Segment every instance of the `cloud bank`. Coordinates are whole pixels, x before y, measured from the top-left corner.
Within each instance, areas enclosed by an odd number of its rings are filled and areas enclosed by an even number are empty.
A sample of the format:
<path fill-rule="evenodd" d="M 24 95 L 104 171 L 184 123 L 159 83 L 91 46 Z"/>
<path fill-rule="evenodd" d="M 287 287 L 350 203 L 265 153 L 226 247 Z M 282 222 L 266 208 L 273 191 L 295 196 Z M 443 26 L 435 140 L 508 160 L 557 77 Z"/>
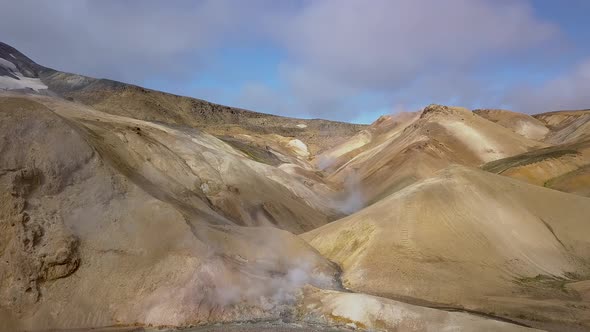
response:
<path fill-rule="evenodd" d="M 512 0 L 374 0 L 369 2 L 354 0 L 330 0 L 290 2 L 217 0 L 161 2 L 151 1 L 23 1 L 2 4 L 0 16 L 0 39 L 18 48 L 42 64 L 58 69 L 141 84 L 154 79 L 174 82 L 178 85 L 188 84 L 213 62 L 220 51 L 231 52 L 233 48 L 260 45 L 278 50 L 281 56 L 271 85 L 260 77 L 242 83 L 221 101 L 229 100 L 237 106 L 292 116 L 320 117 L 347 120 L 358 118 L 359 112 L 375 112 L 401 104 L 418 107 L 431 102 L 456 102 L 468 107 L 505 105 L 529 112 L 544 111 L 559 107 L 577 108 L 589 103 L 583 92 L 588 85 L 588 62 L 581 61 L 577 65 L 543 81 L 527 81 L 527 77 L 515 80 L 509 75 L 498 77 L 497 73 L 536 62 L 551 66 L 551 57 L 559 57 L 561 53 L 545 51 L 563 44 L 566 38 L 559 25 L 537 15 L 532 2 Z"/>

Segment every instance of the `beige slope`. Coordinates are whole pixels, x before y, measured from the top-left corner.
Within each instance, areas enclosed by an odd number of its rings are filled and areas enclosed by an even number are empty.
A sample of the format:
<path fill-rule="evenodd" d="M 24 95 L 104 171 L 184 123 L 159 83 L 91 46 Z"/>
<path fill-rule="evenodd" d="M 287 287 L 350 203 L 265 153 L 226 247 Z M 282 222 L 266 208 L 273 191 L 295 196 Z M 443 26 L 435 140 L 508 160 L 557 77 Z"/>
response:
<path fill-rule="evenodd" d="M 392 115 L 381 116 L 372 124 L 352 137 L 328 150 L 323 152 L 316 157 L 316 162 L 320 168 L 329 172 L 337 169 L 345 163 L 359 154 L 363 152 L 379 145 L 393 136 L 397 135 L 401 131 L 420 117 L 420 112 L 402 112 Z"/>
<path fill-rule="evenodd" d="M 211 103 L 203 100 L 160 92 L 118 82 L 103 80 L 99 80 L 80 89 L 72 89 L 68 88 L 59 92 L 63 96 L 107 113 L 138 119 L 163 123 L 171 125 L 178 125 L 195 127 L 217 136 L 235 136 L 240 134 L 255 135 L 277 135 L 287 138 L 300 140 L 308 146 L 309 152 L 313 155 L 326 149 L 353 135 L 366 126 L 341 122 L 316 119 L 309 120 L 290 118 L 255 112 L 237 108 Z M 51 78 L 45 78 L 51 89 L 53 81 L 60 85 L 65 78 L 54 79 L 54 75 L 64 75 L 56 72 Z"/>
<path fill-rule="evenodd" d="M 543 122 L 551 131 L 546 137 L 546 142 L 553 144 L 562 144 L 579 142 L 590 138 L 590 110 L 581 110 L 577 111 L 562 111 L 545 113 L 534 115 L 535 118 Z"/>
<path fill-rule="evenodd" d="M 275 134 L 258 134 L 254 133 L 246 134 L 233 134 L 227 133 L 224 135 L 218 135 L 217 137 L 248 157 L 255 161 L 273 166 L 279 166 L 285 164 L 290 164 L 299 166 L 305 169 L 315 171 L 315 168 L 311 162 L 310 150 L 309 146 L 299 139 L 292 137 L 287 137 Z"/>
<path fill-rule="evenodd" d="M 162 123 L 171 126 L 188 126 L 200 129 L 220 137 L 232 137 L 242 134 L 261 136 L 273 140 L 277 135 L 288 141 L 295 139 L 302 141 L 308 148 L 308 152 L 312 155 L 331 147 L 361 130 L 364 125 L 317 119 L 297 119 L 262 113 L 212 103 L 195 98 L 180 96 L 107 79 L 99 79 L 60 71 L 45 67 L 36 63 L 28 57 L 9 45 L 0 42 L 0 90 L 25 91 L 23 88 L 43 94 L 57 96 L 90 106 L 97 110 L 116 115 L 137 119 Z"/>
<path fill-rule="evenodd" d="M 590 140 L 582 141 L 583 142 L 563 144 L 537 150 L 488 163 L 482 166 L 484 170 L 507 176 L 541 186 L 584 196 L 590 196 Z"/>
<path fill-rule="evenodd" d="M 476 115 L 465 108 L 430 105 L 422 113 L 419 118 L 400 130 L 396 131 L 384 141 L 361 152 L 331 174 L 330 180 L 344 182 L 352 177 L 358 184 L 356 190 L 361 191 L 365 206 L 416 181 L 430 176 L 438 170 L 454 163 L 472 166 L 478 166 L 486 162 L 525 152 L 537 148 L 547 146 L 543 143 L 533 141 L 517 134 L 508 129 Z"/>
<path fill-rule="evenodd" d="M 521 113 L 498 109 L 479 109 L 472 112 L 488 120 L 501 125 L 524 137 L 534 140 L 543 140 L 550 130 L 539 120 L 529 115 Z"/>
<path fill-rule="evenodd" d="M 289 166 L 289 172 L 252 162 L 237 151 L 210 136 L 101 113 L 89 108 L 48 98 L 1 97 L 0 104 L 1 153 L 0 173 L 0 331 L 88 328 L 104 326 L 150 325 L 185 326 L 195 324 L 251 320 L 277 319 L 285 314 L 304 320 L 319 320 L 336 325 L 343 324 L 340 320 L 325 319 L 324 313 L 332 313 L 370 327 L 450 328 L 467 331 L 476 328 L 518 330 L 522 328 L 480 317 L 423 308 L 360 294 L 354 295 L 353 301 L 363 301 L 372 305 L 362 307 L 363 317 L 351 305 L 350 295 L 325 290 L 302 294 L 298 291 L 307 283 L 325 289 L 338 289 L 338 268 L 301 239 L 274 227 L 236 227 L 232 219 L 219 215 L 206 192 L 188 192 L 186 185 L 197 178 L 212 180 L 215 174 L 241 160 L 240 181 L 268 181 L 256 184 L 279 196 L 281 191 L 269 183 L 298 183 L 289 174 L 306 174 L 299 166 Z M 211 162 L 221 152 L 226 159 L 220 166 Z M 293 195 L 305 193 L 292 184 Z M 321 199 L 314 197 L 309 206 L 321 204 Z M 186 172 L 198 170 L 192 179 Z M 263 179 L 251 174 L 252 170 L 259 172 Z M 223 174 L 222 178 L 231 181 L 231 175 Z M 290 203 L 286 197 L 274 197 Z M 248 205 L 248 195 L 241 202 Z M 403 313 L 401 322 L 396 312 Z"/>
<path fill-rule="evenodd" d="M 553 189 L 571 193 L 583 196 L 590 197 L 590 164 L 586 164 L 586 165 L 575 170 L 564 174 L 555 178 L 553 178 L 548 182 L 546 186 Z"/>
<path fill-rule="evenodd" d="M 208 134 L 189 128 L 173 128 L 165 125 L 102 113 L 80 105 L 46 97 L 31 97 L 70 120 L 99 151 L 102 157 L 157 197 L 177 205 L 187 213 L 195 206 L 205 203 L 214 210 L 236 224 L 250 226 L 274 226 L 297 233 L 315 228 L 337 217 L 339 213 L 330 205 L 328 187 L 319 185 L 312 191 L 313 185 L 307 185 L 281 169 L 251 160 L 248 155 Z"/>
<path fill-rule="evenodd" d="M 533 116 L 543 123 L 551 131 L 545 136 L 544 141 L 554 146 L 491 162 L 483 165 L 483 169 L 529 182 L 535 184 L 562 191 L 590 197 L 590 110 L 581 110 L 579 111 L 562 111 L 539 114 Z"/>
<path fill-rule="evenodd" d="M 296 228 L 315 222 L 316 211 L 296 196 L 306 191 L 294 184 L 287 199 L 286 188 L 271 178 L 289 175 L 279 170 L 259 169 L 222 142 L 198 132 L 184 133 L 140 121 L 107 116 L 89 109 L 41 98 L 48 106 L 58 109 L 57 113 L 35 101 L 25 98 L 1 97 L 0 102 L 0 196 L 0 330 L 28 330 L 76 328 L 125 324 L 182 325 L 233 320 L 277 318 L 285 305 L 293 302 L 293 292 L 306 283 L 335 288 L 336 267 L 322 257 L 303 241 L 291 234 L 273 227 L 238 227 L 232 220 L 217 213 L 217 205 L 208 202 L 214 194 L 196 191 L 204 183 L 212 183 L 220 172 L 232 170 L 232 162 L 240 165 L 242 181 L 254 180 L 261 182 L 254 188 L 263 188 L 303 215 L 287 216 L 273 210 L 268 213 L 281 226 Z M 321 203 L 316 196 L 312 202 L 320 207 Z M 249 202 L 244 195 L 240 201 L 245 205 Z"/>
<path fill-rule="evenodd" d="M 342 279 L 345 286 L 352 290 L 397 299 L 445 306 L 460 307 L 506 317 L 539 320 L 555 320 L 589 325 L 588 300 L 564 289 L 567 283 L 590 276 L 590 260 L 590 199 L 543 188 L 478 170 L 456 165 L 439 172 L 436 176 L 407 187 L 352 215 L 302 235 L 313 246 L 343 269 Z"/>

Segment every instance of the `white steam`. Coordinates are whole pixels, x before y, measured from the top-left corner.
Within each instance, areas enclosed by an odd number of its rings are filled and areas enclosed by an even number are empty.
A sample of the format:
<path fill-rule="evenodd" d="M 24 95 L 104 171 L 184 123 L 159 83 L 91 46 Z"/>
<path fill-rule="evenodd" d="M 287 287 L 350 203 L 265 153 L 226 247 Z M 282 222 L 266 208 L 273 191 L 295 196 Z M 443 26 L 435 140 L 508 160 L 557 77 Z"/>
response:
<path fill-rule="evenodd" d="M 347 176 L 344 183 L 344 188 L 345 196 L 343 200 L 339 203 L 341 211 L 347 214 L 351 214 L 361 209 L 365 206 L 365 201 L 364 196 L 362 190 L 361 181 L 360 177 L 356 171 L 351 171 Z"/>
<path fill-rule="evenodd" d="M 138 295 L 133 315 L 140 323 L 158 325 L 180 326 L 199 323 L 248 320 L 253 318 L 260 319 L 277 319 L 284 313 L 291 313 L 303 287 L 307 284 L 326 289 L 336 289 L 338 285 L 335 279 L 334 269 L 326 268 L 328 263 L 313 251 L 307 251 L 305 243 L 292 236 L 285 236 L 286 232 L 270 228 L 262 227 L 253 232 L 251 228 L 242 233 L 233 233 L 233 227 L 225 228 L 229 240 L 236 235 L 235 240 L 247 246 L 241 249 L 233 243 L 227 248 L 224 244 L 216 243 L 217 236 L 202 231 L 203 238 L 210 243 L 208 255 L 202 253 L 187 263 L 182 275 L 146 295 Z"/>
<path fill-rule="evenodd" d="M 317 159 L 316 163 L 317 167 L 321 170 L 324 170 L 330 167 L 335 161 L 334 159 L 329 157 L 330 156 L 322 155 Z"/>

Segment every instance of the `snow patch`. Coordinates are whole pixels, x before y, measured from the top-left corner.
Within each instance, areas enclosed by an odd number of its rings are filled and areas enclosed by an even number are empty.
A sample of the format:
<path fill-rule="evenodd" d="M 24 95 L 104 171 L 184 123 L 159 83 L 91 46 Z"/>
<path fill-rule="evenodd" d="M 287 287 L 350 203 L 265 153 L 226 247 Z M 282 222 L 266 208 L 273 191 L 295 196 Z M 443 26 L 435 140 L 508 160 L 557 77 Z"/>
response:
<path fill-rule="evenodd" d="M 209 185 L 206 183 L 202 183 L 200 186 L 200 187 L 204 194 L 209 194 L 210 190 Z"/>
<path fill-rule="evenodd" d="M 39 90 L 44 90 L 49 88 L 46 85 L 42 83 L 40 79 L 36 78 L 29 78 L 17 75 L 20 79 L 15 79 L 11 77 L 5 76 L 0 76 L 0 90 L 8 90 L 25 89 L 29 88 L 39 92 Z"/>
<path fill-rule="evenodd" d="M 303 128 L 301 129 L 306 128 L 307 128 L 307 125 L 303 124 L 297 124 L 296 127 L 299 128 Z"/>
<path fill-rule="evenodd" d="M 291 139 L 287 145 L 287 147 L 288 147 L 299 156 L 304 157 L 308 157 L 309 153 L 307 145 L 300 140 L 298 139 Z"/>
<path fill-rule="evenodd" d="M 0 66 L 4 68 L 9 70 L 9 71 L 17 73 L 18 71 L 17 67 L 11 62 L 5 59 L 1 58 L 0 59 Z"/>
<path fill-rule="evenodd" d="M 13 63 L 5 59 L 0 58 L 0 67 L 1 67 L 7 70 L 12 74 L 18 78 L 14 78 L 9 76 L 0 76 L 0 90 L 9 90 L 24 89 L 29 88 L 34 90 L 38 92 L 39 90 L 48 89 L 46 85 L 42 83 L 40 79 L 36 78 L 32 78 L 24 77 Z"/>
<path fill-rule="evenodd" d="M 16 57 L 12 54 L 9 53 L 9 54 L 12 58 L 16 59 Z"/>

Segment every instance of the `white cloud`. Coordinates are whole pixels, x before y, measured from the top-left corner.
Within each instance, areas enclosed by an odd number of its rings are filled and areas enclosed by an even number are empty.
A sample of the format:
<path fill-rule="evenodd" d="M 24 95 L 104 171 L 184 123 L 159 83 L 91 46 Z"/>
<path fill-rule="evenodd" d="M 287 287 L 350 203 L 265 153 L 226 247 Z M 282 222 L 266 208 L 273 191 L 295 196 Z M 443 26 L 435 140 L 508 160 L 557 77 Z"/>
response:
<path fill-rule="evenodd" d="M 560 38 L 560 28 L 535 16 L 530 1 L 508 0 L 324 0 L 296 2 L 216 0 L 163 2 L 157 1 L 41 1 L 21 0 L 4 4 L 0 16 L 0 40 L 11 44 L 42 64 L 58 69 L 141 84 L 148 78 L 176 80 L 180 84 L 198 75 L 199 69 L 214 63 L 211 59 L 217 48 L 230 49 L 237 45 L 272 44 L 281 48 L 284 57 L 277 73 L 278 85 L 268 86 L 255 82 L 247 83 L 234 98 L 239 106 L 288 115 L 349 119 L 358 118 L 356 112 L 390 107 L 398 103 L 413 105 L 419 100 L 470 102 L 490 101 L 490 87 L 473 73 L 494 63 L 500 57 L 512 57 L 523 54 L 537 56 L 536 48 L 544 47 Z M 388 95 L 392 103 L 368 105 L 358 102 L 360 95 Z M 572 93 L 571 89 L 560 88 L 564 96 Z M 568 100 L 580 98 L 569 96 Z"/>
<path fill-rule="evenodd" d="M 369 2 L 350 0 L 311 1 L 301 10 L 282 15 L 271 34 L 288 52 L 289 57 L 283 65 L 283 77 L 290 88 L 289 93 L 314 115 L 343 119 L 359 118 L 356 112 L 368 110 L 362 106 L 350 104 L 352 97 L 369 93 L 388 96 L 392 104 L 402 103 L 418 107 L 419 102 L 448 102 L 467 105 L 494 105 L 500 96 L 489 81 L 476 76 L 475 72 L 500 57 L 533 54 L 536 48 L 558 40 L 560 32 L 558 27 L 536 17 L 529 3 L 524 1 L 460 0 L 441 1 L 435 0 L 374 0 Z M 376 110 L 389 105 L 375 105 Z"/>
<path fill-rule="evenodd" d="M 241 17 L 250 15 L 255 6 L 236 6 L 234 2 L 222 0 L 186 1 L 177 1 L 172 5 L 166 2 L 144 1 L 70 1 L 66 0 L 46 1 L 21 0 L 4 4 L 0 13 L 0 40 L 10 44 L 44 65 L 67 71 L 137 83 L 148 77 L 160 76 L 181 77 L 195 74 L 188 69 L 198 68 L 205 62 L 212 48 L 233 43 L 231 35 L 239 30 L 245 21 Z"/>
<path fill-rule="evenodd" d="M 514 53 L 549 40 L 558 34 L 557 27 L 537 19 L 525 1 L 455 0 L 442 1 L 436 0 L 374 0 L 369 2 L 352 0 L 312 1 L 309 6 L 294 14 L 286 23 L 278 38 L 293 55 L 296 61 L 305 65 L 309 71 L 322 72 L 336 80 L 364 88 L 396 88 L 424 72 L 451 67 L 461 70 L 476 63 L 484 57 Z"/>
<path fill-rule="evenodd" d="M 516 88 L 507 95 L 505 103 L 509 105 L 515 110 L 532 114 L 558 110 L 565 110 L 586 109 L 590 108 L 590 57 L 579 63 L 570 70 L 555 78 L 546 81 L 539 85 L 524 85 Z"/>
<path fill-rule="evenodd" d="M 275 114 L 280 114 L 289 116 L 293 116 L 297 115 L 301 116 L 305 116 L 305 114 L 291 114 L 293 111 L 292 102 L 286 96 L 264 84 L 254 82 L 250 82 L 242 86 L 241 90 L 236 98 L 234 104 L 247 109 L 257 110 L 257 111 Z"/>

